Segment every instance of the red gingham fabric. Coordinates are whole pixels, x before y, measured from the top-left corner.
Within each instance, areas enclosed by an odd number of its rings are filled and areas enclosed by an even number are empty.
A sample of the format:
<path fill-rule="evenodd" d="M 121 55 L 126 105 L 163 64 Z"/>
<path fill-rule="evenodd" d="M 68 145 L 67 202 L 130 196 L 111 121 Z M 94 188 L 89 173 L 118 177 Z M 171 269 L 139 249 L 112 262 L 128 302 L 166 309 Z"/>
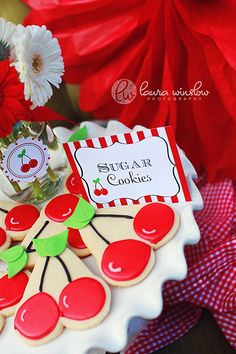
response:
<path fill-rule="evenodd" d="M 181 337 L 192 327 L 196 324 L 201 315 L 202 308 L 208 308 L 211 312 L 218 323 L 226 338 L 236 350 L 236 185 L 232 180 L 226 179 L 222 179 L 213 184 L 207 183 L 206 179 L 203 175 L 198 181 L 198 186 L 201 192 L 204 202 L 204 207 L 202 211 L 194 213 L 201 232 L 201 240 L 197 245 L 186 247 L 185 252 L 188 265 L 188 276 L 183 282 L 169 281 L 165 283 L 163 291 L 164 303 L 164 309 L 160 317 L 151 321 L 141 332 L 131 346 L 126 350 L 125 354 L 147 354 L 159 349 L 171 343 Z"/>

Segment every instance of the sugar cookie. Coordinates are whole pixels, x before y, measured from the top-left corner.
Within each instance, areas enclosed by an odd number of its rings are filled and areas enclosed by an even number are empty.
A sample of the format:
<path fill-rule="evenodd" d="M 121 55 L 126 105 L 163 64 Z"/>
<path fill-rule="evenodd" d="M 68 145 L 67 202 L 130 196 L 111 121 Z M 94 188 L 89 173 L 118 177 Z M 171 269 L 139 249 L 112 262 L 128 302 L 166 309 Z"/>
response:
<path fill-rule="evenodd" d="M 5 250 L 10 247 L 11 241 L 22 241 L 30 228 L 31 228 L 38 218 L 40 214 L 37 208 L 31 205 L 21 205 L 14 202 L 0 201 L 0 252 Z"/>
<path fill-rule="evenodd" d="M 176 234 L 179 224 L 179 216 L 172 208 L 165 204 L 157 203 L 152 203 L 145 205 L 134 205 L 130 206 L 114 207 L 107 209 L 97 209 L 93 218 L 88 225 L 80 230 L 81 235 L 83 240 L 97 260 L 101 273 L 108 283 L 118 286 L 130 286 L 139 282 L 145 278 L 152 269 L 154 262 L 154 255 L 150 247 L 157 249 L 170 240 Z"/>
<path fill-rule="evenodd" d="M 148 205 L 142 206 L 134 217 L 133 223 L 133 227 L 136 234 L 143 239 L 151 243 L 151 244 L 156 250 L 169 241 L 176 233 L 179 227 L 180 219 L 178 214 L 171 207 L 166 204 L 162 203 L 149 203 Z"/>
<path fill-rule="evenodd" d="M 40 217 L 28 233 L 25 238 L 22 244 L 26 250 L 29 256 L 28 263 L 28 267 L 34 266 L 37 257 L 34 249 L 32 240 L 39 238 L 46 238 L 62 232 L 68 229 L 69 231 L 68 241 L 68 245 L 78 256 L 82 257 L 86 256 L 90 254 L 90 252 L 82 240 L 79 230 L 65 225 L 64 221 L 72 215 L 75 208 L 80 198 L 72 194 L 63 194 L 60 196 L 58 196 L 49 201 L 45 208 L 41 212 Z"/>
<path fill-rule="evenodd" d="M 34 246 L 37 251 L 37 260 L 19 308 L 16 314 L 14 323 L 16 331 L 31 345 L 40 345 L 48 342 L 60 335 L 64 327 L 80 330 L 90 328 L 100 323 L 109 313 L 111 297 L 109 288 L 104 281 L 94 275 L 87 267 L 67 246 L 68 229 L 60 234 L 46 239 L 34 239 Z"/>
<path fill-rule="evenodd" d="M 69 193 L 76 194 L 81 194 L 80 184 L 79 184 L 77 179 L 76 178 L 75 174 L 71 172 L 71 174 L 67 177 L 65 185 L 66 189 Z"/>
<path fill-rule="evenodd" d="M 24 271 L 19 273 L 13 277 L 9 279 L 7 274 L 5 275 L 1 274 L 0 281 L 0 333 L 3 328 L 5 322 L 5 318 L 14 315 L 16 309 L 24 294 L 25 289 L 29 280 L 30 272 Z"/>

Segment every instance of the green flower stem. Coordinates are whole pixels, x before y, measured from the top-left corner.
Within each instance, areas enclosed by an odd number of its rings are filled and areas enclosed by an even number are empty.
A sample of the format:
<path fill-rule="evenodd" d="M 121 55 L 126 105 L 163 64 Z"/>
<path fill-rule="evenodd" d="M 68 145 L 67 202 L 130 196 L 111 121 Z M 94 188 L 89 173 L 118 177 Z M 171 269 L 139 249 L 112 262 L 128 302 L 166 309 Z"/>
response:
<path fill-rule="evenodd" d="M 52 182 L 56 182 L 58 180 L 58 176 L 55 174 L 51 168 L 52 167 L 48 167 L 47 172 L 48 175 Z"/>
<path fill-rule="evenodd" d="M 34 194 L 37 200 L 41 200 L 43 198 L 43 194 L 42 192 L 40 183 L 38 179 L 34 179 L 36 180 L 33 183 L 32 181 L 32 185 L 34 193 Z"/>
<path fill-rule="evenodd" d="M 10 180 L 7 176 L 7 178 L 11 184 L 17 194 L 22 192 L 22 190 L 19 184 L 17 183 L 19 182 L 10 181 Z M 0 161 L 2 161 L 3 157 L 2 151 L 0 149 Z"/>

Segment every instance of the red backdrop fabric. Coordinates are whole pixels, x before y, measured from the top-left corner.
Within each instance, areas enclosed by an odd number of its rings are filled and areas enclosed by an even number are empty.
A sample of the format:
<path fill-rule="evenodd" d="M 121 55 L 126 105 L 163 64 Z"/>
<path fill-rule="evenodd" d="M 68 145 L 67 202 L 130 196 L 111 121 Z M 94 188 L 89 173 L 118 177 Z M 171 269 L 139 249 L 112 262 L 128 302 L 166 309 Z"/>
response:
<path fill-rule="evenodd" d="M 46 25 L 60 41 L 66 66 L 65 82 L 81 84 L 80 106 L 83 110 L 92 112 L 95 117 L 106 119 L 117 117 L 124 123 L 131 127 L 136 124 L 142 124 L 148 127 L 155 127 L 169 124 L 173 126 L 178 142 L 199 172 L 204 166 L 210 181 L 223 176 L 236 178 L 236 165 L 233 158 L 236 150 L 236 97 L 234 93 L 236 88 L 236 4 L 234 0 L 208 0 L 204 1 L 194 0 L 121 0 L 117 2 L 110 0 L 23 0 L 33 9 L 25 20 L 25 24 Z M 169 100 L 151 101 L 139 94 L 131 104 L 119 104 L 112 98 L 111 89 L 114 82 L 122 78 L 131 79 L 138 87 L 144 81 L 148 81 L 150 89 L 172 90 L 182 88 L 190 91 L 197 81 L 202 81 L 202 89 L 210 91 L 208 96 L 198 100 L 167 101 Z"/>

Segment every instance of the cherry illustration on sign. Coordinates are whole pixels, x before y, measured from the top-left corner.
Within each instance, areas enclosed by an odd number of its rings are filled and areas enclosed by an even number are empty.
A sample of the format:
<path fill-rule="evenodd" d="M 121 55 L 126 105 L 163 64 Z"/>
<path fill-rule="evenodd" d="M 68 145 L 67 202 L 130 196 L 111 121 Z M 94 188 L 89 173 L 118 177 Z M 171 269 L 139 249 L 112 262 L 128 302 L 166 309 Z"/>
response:
<path fill-rule="evenodd" d="M 21 138 L 16 141 L 16 142 L 9 145 L 3 155 L 3 158 L 1 162 L 1 167 L 4 174 L 11 182 L 19 182 L 28 183 L 32 182 L 46 174 L 46 172 L 49 167 L 49 163 L 50 157 L 48 152 L 48 148 L 40 139 L 36 139 L 31 137 Z"/>
<path fill-rule="evenodd" d="M 107 195 L 108 193 L 108 189 L 103 187 L 103 186 L 100 181 L 100 178 L 96 178 L 98 179 L 94 179 L 93 182 L 95 185 L 94 189 L 94 193 L 96 196 Z"/>
<path fill-rule="evenodd" d="M 29 157 L 27 154 L 26 149 L 23 149 L 21 153 L 21 154 L 18 155 L 18 158 L 21 159 L 21 165 L 22 163 L 21 170 L 23 173 L 27 173 L 31 168 L 33 168 L 37 167 L 38 163 L 37 159 Z M 28 163 L 25 162 L 25 160 L 28 160 Z"/>

